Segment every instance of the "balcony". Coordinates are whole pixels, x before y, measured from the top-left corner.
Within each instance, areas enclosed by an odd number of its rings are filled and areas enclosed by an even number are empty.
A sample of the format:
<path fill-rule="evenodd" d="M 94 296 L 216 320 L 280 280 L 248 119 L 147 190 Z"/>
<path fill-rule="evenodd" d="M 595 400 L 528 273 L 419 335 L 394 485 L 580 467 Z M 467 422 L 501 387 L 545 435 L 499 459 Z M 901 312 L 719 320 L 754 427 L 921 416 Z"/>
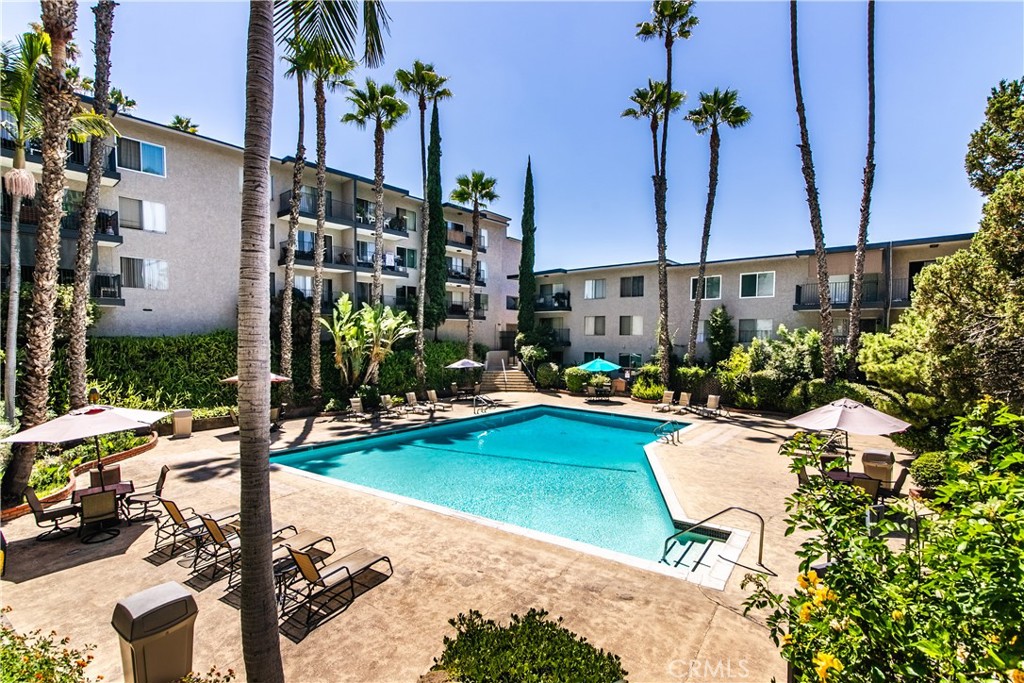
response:
<path fill-rule="evenodd" d="M 468 306 L 463 303 L 449 303 L 447 309 L 447 318 L 452 319 L 468 319 Z M 486 312 L 488 308 L 486 304 L 478 304 L 474 310 L 474 320 L 486 320 Z"/>
<path fill-rule="evenodd" d="M 571 311 L 571 297 L 569 292 L 561 292 L 548 296 L 540 296 L 536 298 L 535 311 L 539 312 L 550 311 Z"/>
<path fill-rule="evenodd" d="M 334 307 L 334 302 L 338 299 L 332 296 L 332 292 L 325 287 L 321 292 L 321 300 L 320 313 L 330 314 Z M 307 289 L 295 288 L 295 292 L 300 296 L 308 303 L 312 304 L 313 298 L 313 293 L 311 289 Z"/>
<path fill-rule="evenodd" d="M 94 272 L 90 274 L 90 294 L 96 302 L 98 306 L 119 306 L 123 307 L 125 303 L 122 297 L 121 284 L 121 274 Z"/>
<path fill-rule="evenodd" d="M 396 311 L 405 311 L 414 314 L 416 305 L 416 298 L 409 296 L 394 296 L 386 295 L 382 297 L 382 305 L 389 307 Z"/>
<path fill-rule="evenodd" d="M 386 238 L 394 239 L 407 238 L 410 232 L 416 232 L 416 215 L 407 213 L 401 216 L 385 211 L 383 215 L 384 221 L 383 233 Z M 372 206 L 368 207 L 360 207 L 356 206 L 355 220 L 357 227 L 365 232 L 375 232 L 376 217 Z"/>
<path fill-rule="evenodd" d="M 325 222 L 350 225 L 354 221 L 355 212 L 353 204 L 327 198 L 325 202 Z M 316 195 L 308 193 L 299 193 L 299 217 L 307 220 L 306 222 L 315 222 L 317 217 Z M 289 190 L 280 194 L 279 201 L 278 218 L 290 216 L 292 191 Z"/>
<path fill-rule="evenodd" d="M 473 236 L 463 231 L 449 230 L 447 232 L 447 245 L 454 248 L 459 249 L 471 250 L 473 245 Z M 486 253 L 487 249 L 487 245 L 486 241 L 481 240 L 477 247 L 479 253 Z"/>
<path fill-rule="evenodd" d="M 570 335 L 570 329 L 566 328 L 548 328 L 544 330 L 550 334 L 555 347 L 567 347 L 571 346 Z"/>
<path fill-rule="evenodd" d="M 910 304 L 912 289 L 911 284 L 911 280 L 907 278 L 902 278 L 898 279 L 893 279 L 891 284 L 890 299 L 892 307 L 907 308 Z"/>
<path fill-rule="evenodd" d="M 351 270 L 354 262 L 351 249 L 336 247 L 324 248 L 324 267 L 331 270 Z M 301 266 L 314 267 L 315 249 L 296 248 L 295 255 L 295 264 Z M 280 250 L 278 265 L 285 265 L 287 254 L 287 241 L 279 242 Z"/>
<path fill-rule="evenodd" d="M 401 258 L 394 252 L 385 252 L 382 256 L 382 276 L 388 278 L 408 278 L 408 270 L 405 266 Z M 356 255 L 356 270 L 361 273 L 372 273 L 374 268 L 372 252 L 361 252 Z"/>
<path fill-rule="evenodd" d="M 794 310 L 811 310 L 819 308 L 820 299 L 817 282 L 809 282 L 796 286 Z M 882 308 L 886 303 L 883 283 L 879 280 L 864 281 L 862 292 L 861 302 L 862 308 Z M 829 283 L 832 305 L 833 309 L 848 309 L 852 296 L 852 283 L 848 281 Z"/>
<path fill-rule="evenodd" d="M 468 285 L 470 282 L 470 269 L 464 266 L 448 265 L 448 282 Z M 479 270 L 478 268 L 475 281 L 476 286 L 486 286 L 486 275 Z"/>
<path fill-rule="evenodd" d="M 95 230 L 96 242 L 103 244 L 115 245 L 123 243 L 123 238 L 120 234 L 120 223 L 117 211 L 109 209 L 98 209 Z M 41 213 L 38 205 L 30 205 L 23 202 L 20 209 L 19 222 L 19 232 L 26 234 L 34 234 L 41 219 Z M 76 237 L 81 226 L 81 215 L 79 211 L 65 213 L 61 220 L 61 229 L 65 237 Z M 9 225 L 11 221 L 13 208 L 10 196 L 4 193 L 2 207 L 0 211 L 0 221 Z"/>
<path fill-rule="evenodd" d="M 77 180 L 85 181 L 88 171 L 89 152 L 87 143 L 69 140 L 67 144 L 68 152 L 66 166 L 66 173 Z M 121 180 L 121 175 L 117 170 L 114 148 L 110 149 L 103 170 L 104 186 L 114 186 Z M 41 146 L 41 141 L 31 141 L 26 147 L 26 163 L 42 165 Z M 14 155 L 15 144 L 5 133 L 0 139 L 0 155 L 12 159 Z"/>

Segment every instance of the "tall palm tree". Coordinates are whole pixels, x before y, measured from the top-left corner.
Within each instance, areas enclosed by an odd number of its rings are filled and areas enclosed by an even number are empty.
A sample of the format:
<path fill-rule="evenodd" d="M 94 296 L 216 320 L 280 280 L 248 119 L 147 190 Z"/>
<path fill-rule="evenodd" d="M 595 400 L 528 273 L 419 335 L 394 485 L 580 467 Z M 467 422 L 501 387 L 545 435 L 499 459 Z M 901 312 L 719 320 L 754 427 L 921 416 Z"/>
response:
<path fill-rule="evenodd" d="M 485 175 L 484 171 L 472 170 L 469 175 L 461 175 L 456 178 L 456 188 L 449 194 L 452 201 L 472 206 L 472 243 L 469 279 L 469 291 L 467 333 L 467 358 L 474 358 L 475 287 L 478 264 L 478 247 L 480 232 L 480 211 L 490 202 L 496 201 L 500 196 L 495 192 L 496 179 Z"/>
<path fill-rule="evenodd" d="M 621 117 L 646 121 L 649 123 L 652 139 L 654 174 L 655 178 L 661 174 L 660 158 L 658 150 L 659 128 L 662 121 L 665 117 L 666 94 L 666 87 L 664 82 L 648 79 L 648 88 L 637 88 L 629 99 L 635 106 L 626 109 L 622 112 Z M 677 90 L 668 99 L 668 110 L 670 114 L 679 109 L 685 100 L 685 95 Z"/>
<path fill-rule="evenodd" d="M 408 114 L 409 108 L 407 103 L 398 97 L 394 86 L 386 83 L 379 85 L 371 79 L 367 77 L 364 89 L 352 88 L 348 99 L 354 107 L 354 111 L 343 116 L 341 120 L 345 123 L 352 123 L 361 129 L 365 128 L 368 122 L 372 122 L 374 129 L 374 139 L 375 161 L 374 165 L 375 237 L 375 244 L 371 290 L 371 305 L 375 307 L 381 304 L 383 294 L 382 285 L 382 266 L 384 212 L 383 201 L 385 133 L 393 128 L 403 118 Z"/>
<path fill-rule="evenodd" d="M 658 241 L 658 265 L 659 307 L 658 336 L 659 362 L 662 382 L 668 386 L 672 345 L 668 322 L 668 286 L 666 244 L 667 220 L 666 212 L 667 182 L 666 165 L 669 116 L 665 116 L 661 121 L 662 127 L 659 167 L 660 171 L 653 176 L 655 210 Z M 652 0 L 651 21 L 637 23 L 637 37 L 644 41 L 655 39 L 662 40 L 666 55 L 666 74 L 664 93 L 666 110 L 671 111 L 673 61 L 673 49 L 675 41 L 689 39 L 699 20 L 690 14 L 695 0 Z"/>
<path fill-rule="evenodd" d="M 85 192 L 80 211 L 80 227 L 75 261 L 69 341 L 69 398 L 72 409 L 87 405 L 87 369 L 86 365 L 88 304 L 90 297 L 90 275 L 95 239 L 95 229 L 98 213 L 99 191 L 108 149 L 106 136 L 92 136 L 90 140 L 90 154 Z M 100 0 L 93 8 L 95 19 L 95 72 L 93 113 L 105 118 L 109 110 L 110 75 L 111 65 L 110 59 L 114 12 L 117 3 L 112 0 Z"/>
<path fill-rule="evenodd" d="M 797 28 L 797 0 L 790 0 L 791 56 L 796 105 L 800 134 L 800 150 L 812 231 L 815 248 L 818 282 L 823 373 L 826 383 L 831 383 L 835 376 L 834 339 L 828 269 L 821 212 L 816 182 L 799 71 Z"/>
<path fill-rule="evenodd" d="M 242 644 L 246 678 L 258 681 L 284 682 L 279 643 L 271 545 L 272 530 L 269 473 L 270 413 L 269 260 L 269 173 L 273 102 L 274 62 L 273 15 L 271 3 L 254 1 L 250 6 L 247 49 L 245 130 L 244 137 L 238 316 L 238 383 L 240 472 L 241 571 L 240 606 Z"/>
<path fill-rule="evenodd" d="M 171 127 L 186 133 L 194 134 L 198 134 L 199 125 L 193 122 L 190 117 L 184 117 L 180 115 L 174 115 L 169 125 Z"/>
<path fill-rule="evenodd" d="M 396 73 L 396 80 L 404 94 L 416 96 L 419 111 L 421 164 L 423 199 L 421 218 L 420 251 L 414 360 L 417 380 L 421 387 L 425 381 L 424 342 L 426 282 L 429 247 L 430 210 L 427 195 L 427 170 L 426 125 L 425 114 L 428 102 L 434 103 L 452 97 L 452 92 L 444 85 L 448 82 L 448 77 L 437 74 L 433 65 L 416 60 L 411 70 L 399 69 Z"/>
<path fill-rule="evenodd" d="M 853 380 L 856 375 L 861 329 L 861 301 L 863 289 L 864 267 L 872 188 L 874 180 L 875 110 L 874 53 L 875 4 L 873 0 L 867 0 L 867 63 L 868 109 L 867 152 L 863 176 L 863 190 L 860 211 L 860 220 L 855 254 L 850 309 L 850 322 L 847 342 L 848 358 L 847 375 Z"/>
<path fill-rule="evenodd" d="M 707 254 L 711 230 L 712 218 L 717 191 L 720 141 L 720 127 L 738 128 L 744 126 L 751 119 L 751 112 L 745 107 L 738 104 L 738 91 L 728 89 L 724 91 L 715 88 L 712 93 L 700 92 L 700 106 L 690 111 L 686 117 L 694 126 L 699 135 L 710 133 L 710 154 L 708 192 L 702 236 L 696 291 L 687 352 L 691 362 L 696 356 L 696 345 L 702 300 L 705 295 L 705 275 Z"/>

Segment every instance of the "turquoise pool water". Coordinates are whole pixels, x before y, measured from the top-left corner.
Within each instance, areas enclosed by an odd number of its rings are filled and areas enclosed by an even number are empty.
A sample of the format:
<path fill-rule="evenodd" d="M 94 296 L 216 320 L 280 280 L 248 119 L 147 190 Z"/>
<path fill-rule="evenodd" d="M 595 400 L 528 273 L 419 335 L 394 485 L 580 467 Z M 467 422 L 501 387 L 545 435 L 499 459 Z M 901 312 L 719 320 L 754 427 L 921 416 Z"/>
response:
<path fill-rule="evenodd" d="M 658 421 L 559 408 L 531 407 L 395 433 L 292 450 L 273 457 L 274 463 L 609 549 L 648 560 L 660 560 L 664 539 L 675 531 L 667 508 L 642 447 L 652 441 Z"/>

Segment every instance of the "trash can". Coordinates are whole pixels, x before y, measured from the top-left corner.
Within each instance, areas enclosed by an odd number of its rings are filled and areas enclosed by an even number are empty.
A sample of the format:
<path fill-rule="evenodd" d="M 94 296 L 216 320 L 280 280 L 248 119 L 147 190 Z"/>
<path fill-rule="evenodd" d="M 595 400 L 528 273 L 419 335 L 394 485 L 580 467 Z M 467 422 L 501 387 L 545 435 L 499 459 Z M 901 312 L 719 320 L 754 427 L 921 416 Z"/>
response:
<path fill-rule="evenodd" d="M 192 411 L 188 409 L 180 409 L 173 412 L 172 420 L 173 424 L 173 436 L 176 438 L 186 438 L 190 437 L 192 429 Z"/>
<path fill-rule="evenodd" d="M 119 635 L 124 679 L 126 683 L 168 683 L 181 679 L 192 670 L 194 624 L 198 610 L 194 596 L 178 582 L 168 582 L 137 593 L 118 602 L 113 612 L 112 625 Z"/>

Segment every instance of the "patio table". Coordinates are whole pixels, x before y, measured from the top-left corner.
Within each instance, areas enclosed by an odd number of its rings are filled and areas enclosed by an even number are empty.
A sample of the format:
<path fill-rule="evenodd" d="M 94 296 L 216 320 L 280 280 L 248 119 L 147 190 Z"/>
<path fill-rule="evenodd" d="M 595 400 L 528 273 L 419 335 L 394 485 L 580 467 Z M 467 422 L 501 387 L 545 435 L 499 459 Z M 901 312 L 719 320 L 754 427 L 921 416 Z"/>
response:
<path fill-rule="evenodd" d="M 72 504 L 78 504 L 83 496 L 95 494 L 113 490 L 118 498 L 122 498 L 126 495 L 134 492 L 134 488 L 133 481 L 122 481 L 115 484 L 109 484 L 105 486 L 98 486 L 75 490 L 72 495 Z"/>
<path fill-rule="evenodd" d="M 872 478 L 863 473 L 855 472 L 848 472 L 840 470 L 829 470 L 824 473 L 832 480 L 841 483 L 852 484 L 854 479 L 868 479 Z"/>

